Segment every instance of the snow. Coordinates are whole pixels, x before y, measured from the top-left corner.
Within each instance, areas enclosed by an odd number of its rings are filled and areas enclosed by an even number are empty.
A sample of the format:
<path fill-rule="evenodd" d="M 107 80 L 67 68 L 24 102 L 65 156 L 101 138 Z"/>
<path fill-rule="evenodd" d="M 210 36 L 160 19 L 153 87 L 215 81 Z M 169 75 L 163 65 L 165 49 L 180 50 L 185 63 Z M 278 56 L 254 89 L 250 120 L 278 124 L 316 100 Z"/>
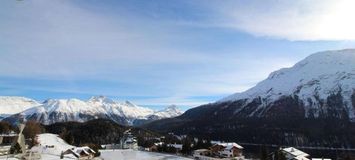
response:
<path fill-rule="evenodd" d="M 38 139 L 39 145 L 34 147 L 30 150 L 35 151 L 36 151 L 39 153 L 54 155 L 56 155 L 60 156 L 61 153 L 67 150 L 76 147 L 66 143 L 66 142 L 55 134 L 46 133 L 38 135 Z M 53 146 L 53 148 L 45 147 L 47 146 Z"/>
<path fill-rule="evenodd" d="M 262 81 L 255 86 L 246 91 L 241 93 L 237 93 L 222 99 L 216 103 L 235 101 L 242 99 L 246 99 L 250 101 L 255 98 L 259 97 L 263 100 L 263 104 L 259 107 L 263 107 L 273 102 L 282 96 L 297 95 L 301 101 L 305 104 L 307 113 L 311 109 L 319 109 L 321 105 L 318 103 L 317 98 L 324 100 L 332 93 L 340 92 L 343 97 L 343 101 L 346 106 L 350 118 L 355 118 L 355 112 L 351 100 L 351 96 L 354 92 L 355 86 L 355 49 L 348 49 L 344 50 L 330 51 L 321 52 L 313 54 L 289 68 L 284 68 L 270 74 L 268 78 Z M 310 97 L 311 101 L 308 100 Z"/>
<path fill-rule="evenodd" d="M 100 157 L 106 160 L 115 160 L 119 159 L 130 160 L 138 160 L 136 159 L 143 160 L 163 160 L 161 159 L 168 160 L 190 160 L 192 159 L 177 156 L 175 155 L 164 154 L 151 152 L 138 151 L 130 150 L 100 150 L 101 154 L 101 156 Z"/>
<path fill-rule="evenodd" d="M 43 134 L 39 134 L 37 137 L 39 144 L 31 148 L 31 152 L 40 154 L 42 160 L 43 159 L 48 160 L 52 160 L 59 159 L 62 152 L 63 150 L 63 152 L 69 149 L 74 148 L 76 147 L 68 144 L 56 134 L 45 133 Z M 72 155 L 65 155 L 64 158 L 65 160 L 68 159 L 77 159 Z"/>
<path fill-rule="evenodd" d="M 174 147 L 174 148 L 182 150 L 183 145 L 181 144 L 167 144 L 168 147 Z"/>
<path fill-rule="evenodd" d="M 20 113 L 23 117 L 36 117 L 36 120 L 44 124 L 49 124 L 57 122 L 73 121 L 82 122 L 95 118 L 110 118 L 115 121 L 115 117 L 120 117 L 125 119 L 127 123 L 132 125 L 134 120 L 139 119 L 147 119 L 152 116 L 154 116 L 158 119 L 174 117 L 183 113 L 178 110 L 176 106 L 171 106 L 164 110 L 159 111 L 155 111 L 151 109 L 145 107 L 141 107 L 134 104 L 128 101 L 124 102 L 119 102 L 103 96 L 94 96 L 87 101 L 83 101 L 78 99 L 50 99 L 45 101 L 41 104 L 37 103 L 35 107 L 29 108 Z"/>
<path fill-rule="evenodd" d="M 175 105 L 171 105 L 169 106 L 165 109 L 160 111 L 155 112 L 154 115 L 155 115 L 162 118 L 169 118 L 178 116 L 182 114 L 182 113 L 179 109 L 178 111 L 178 107 Z"/>
<path fill-rule="evenodd" d="M 220 145 L 224 147 L 225 147 L 226 150 L 229 150 L 233 148 L 234 147 L 238 148 L 239 149 L 243 149 L 243 147 L 238 144 L 233 142 L 228 142 L 230 143 L 218 143 L 215 145 Z"/>
<path fill-rule="evenodd" d="M 310 155 L 306 153 L 293 147 L 287 147 L 289 148 L 284 148 L 281 150 L 291 155 L 296 159 L 305 160 L 309 158 L 305 158 L 309 156 Z"/>
<path fill-rule="evenodd" d="M 36 101 L 28 98 L 23 97 L 7 96 L 0 96 L 0 114 L 7 115 L 11 114 L 15 114 L 23 111 L 29 108 L 40 105 L 41 104 Z"/>

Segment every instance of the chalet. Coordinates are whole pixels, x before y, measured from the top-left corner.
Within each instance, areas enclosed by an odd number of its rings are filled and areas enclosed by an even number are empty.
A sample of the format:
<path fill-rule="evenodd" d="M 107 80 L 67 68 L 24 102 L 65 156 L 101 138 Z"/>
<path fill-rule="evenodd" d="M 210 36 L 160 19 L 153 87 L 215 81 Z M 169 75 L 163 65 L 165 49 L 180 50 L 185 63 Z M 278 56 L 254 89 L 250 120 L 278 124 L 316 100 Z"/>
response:
<path fill-rule="evenodd" d="M 165 143 L 161 142 L 156 142 L 158 143 L 154 143 L 153 145 L 146 149 L 146 151 L 154 152 L 158 151 L 158 147 L 160 147 Z"/>
<path fill-rule="evenodd" d="M 287 160 L 310 160 L 310 155 L 304 152 L 293 147 L 289 147 L 287 148 L 282 148 L 281 151 L 285 156 Z"/>
<path fill-rule="evenodd" d="M 239 145 L 238 144 L 233 142 L 228 142 L 230 143 L 217 143 L 210 147 L 211 153 L 218 156 L 226 158 L 235 157 L 242 157 L 242 153 L 243 147 Z"/>
<path fill-rule="evenodd" d="M 193 154 L 194 159 L 205 160 L 209 160 L 214 158 L 208 156 L 211 156 L 211 151 L 207 149 L 198 149 L 199 150 L 195 150 L 193 153 Z"/>
<path fill-rule="evenodd" d="M 94 158 L 96 152 L 90 148 L 86 146 L 82 147 L 77 147 L 69 149 L 63 152 L 62 155 L 65 155 L 70 154 L 77 158 L 78 159 L 90 159 Z"/>

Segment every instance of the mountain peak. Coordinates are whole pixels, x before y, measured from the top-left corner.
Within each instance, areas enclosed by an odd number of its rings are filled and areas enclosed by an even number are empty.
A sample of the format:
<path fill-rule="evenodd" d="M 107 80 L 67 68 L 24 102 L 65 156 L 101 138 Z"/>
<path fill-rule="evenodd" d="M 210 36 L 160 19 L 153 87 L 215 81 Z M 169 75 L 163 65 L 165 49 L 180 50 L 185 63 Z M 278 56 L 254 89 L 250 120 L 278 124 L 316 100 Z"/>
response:
<path fill-rule="evenodd" d="M 181 113 L 177 111 L 176 107 L 174 106 L 169 107 L 166 111 L 156 112 L 150 108 L 142 107 L 136 105 L 128 101 L 122 103 L 116 102 L 111 99 L 104 96 L 92 96 L 88 101 L 84 101 L 77 99 L 73 98 L 69 99 L 48 99 L 42 103 L 37 103 L 33 108 L 32 106 L 20 110 L 13 115 L 5 119 L 11 121 L 11 119 L 18 117 L 24 117 L 29 120 L 35 120 L 40 122 L 44 124 L 51 124 L 57 122 L 75 121 L 82 122 L 98 118 L 105 118 L 110 119 L 118 123 L 126 125 L 133 125 L 135 120 L 147 120 L 153 115 L 157 119 L 165 118 L 169 118 L 173 116 L 180 115 Z M 23 99 L 26 101 L 30 101 L 30 99 L 20 98 L 15 97 L 3 98 L 0 97 L 0 107 L 8 104 L 6 103 L 9 99 L 11 103 L 16 102 L 22 102 L 17 104 L 19 105 L 24 104 Z"/>
<path fill-rule="evenodd" d="M 178 111 L 179 110 L 178 107 L 179 106 L 177 106 L 173 104 L 168 106 L 164 109 L 167 110 Z"/>
<path fill-rule="evenodd" d="M 165 108 L 165 109 L 155 112 L 154 115 L 156 115 L 160 117 L 166 117 L 164 118 L 170 117 L 174 117 L 178 116 L 182 114 L 182 110 L 181 112 L 176 105 L 170 105 Z"/>
<path fill-rule="evenodd" d="M 40 105 L 40 103 L 32 99 L 26 98 L 27 97 L 9 96 L 0 96 L 0 102 L 1 114 L 14 114 L 22 111 L 31 107 Z"/>
<path fill-rule="evenodd" d="M 260 82 L 255 86 L 242 93 L 236 93 L 221 100 L 218 102 L 233 101 L 258 96 L 272 98 L 278 98 L 279 96 L 292 94 L 294 91 L 306 86 L 310 87 L 310 84 L 315 84 L 319 85 L 318 91 L 328 92 L 340 84 L 345 84 L 349 87 L 355 85 L 349 79 L 355 79 L 355 49 L 346 49 L 344 50 L 339 50 L 319 52 L 312 54 L 289 68 L 285 68 L 272 72 L 268 77 L 268 78 Z M 319 95 L 325 95 L 324 93 Z"/>
<path fill-rule="evenodd" d="M 344 107 L 350 119 L 355 119 L 355 108 L 352 96 L 355 95 L 355 49 L 346 49 L 344 50 L 339 50 L 319 52 L 311 55 L 289 68 L 284 68 L 271 73 L 268 78 L 260 82 L 255 86 L 241 93 L 237 93 L 227 97 L 217 102 L 218 103 L 242 100 L 246 100 L 246 104 L 256 99 L 260 99 L 262 101 L 257 110 L 260 112 L 273 103 L 283 97 L 292 97 L 297 96 L 298 101 L 303 103 L 305 109 L 306 115 L 318 116 L 324 112 L 320 107 L 327 101 L 331 95 L 337 95 L 342 97 L 341 102 L 338 103 L 346 104 Z M 317 111 L 317 114 L 312 112 Z"/>
<path fill-rule="evenodd" d="M 95 102 L 102 103 L 106 103 L 110 104 L 111 103 L 115 103 L 113 100 L 105 96 L 101 95 L 97 96 L 93 96 L 87 101 L 90 102 Z"/>

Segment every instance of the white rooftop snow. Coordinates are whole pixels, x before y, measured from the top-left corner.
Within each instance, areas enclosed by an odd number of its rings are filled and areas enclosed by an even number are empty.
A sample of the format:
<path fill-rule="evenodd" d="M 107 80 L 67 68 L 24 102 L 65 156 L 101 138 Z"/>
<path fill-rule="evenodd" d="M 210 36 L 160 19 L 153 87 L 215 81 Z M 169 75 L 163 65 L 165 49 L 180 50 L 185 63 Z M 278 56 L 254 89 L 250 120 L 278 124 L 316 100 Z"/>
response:
<path fill-rule="evenodd" d="M 284 148 L 281 150 L 292 155 L 295 157 L 299 158 L 300 159 L 305 158 L 309 156 L 310 155 L 306 153 L 293 147 L 287 147 L 289 148 Z"/>
<path fill-rule="evenodd" d="M 229 150 L 233 148 L 234 147 L 238 148 L 239 149 L 243 149 L 243 147 L 238 144 L 234 142 L 229 142 L 225 143 L 218 143 L 215 145 L 220 145 L 224 147 L 225 147 L 226 150 Z"/>

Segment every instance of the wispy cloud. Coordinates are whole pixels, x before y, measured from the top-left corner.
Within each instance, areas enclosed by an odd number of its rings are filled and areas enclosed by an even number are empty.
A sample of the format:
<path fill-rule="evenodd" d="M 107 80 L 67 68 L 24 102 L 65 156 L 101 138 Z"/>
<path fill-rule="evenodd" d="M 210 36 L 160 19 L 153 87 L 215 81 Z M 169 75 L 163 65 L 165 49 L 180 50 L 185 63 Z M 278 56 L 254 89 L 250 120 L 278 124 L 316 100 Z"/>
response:
<path fill-rule="evenodd" d="M 340 37 L 328 36 L 328 29 L 319 33 L 309 29 L 319 30 L 312 23 L 321 16 L 326 16 L 327 7 L 331 5 L 333 1 L 327 1 L 316 6 L 305 1 L 294 2 L 266 1 L 259 2 L 253 1 L 178 1 L 174 4 L 164 1 L 69 1 L 65 0 L 51 1 L 44 0 L 32 1 L 4 1 L 0 7 L 0 54 L 0 95 L 22 95 L 32 97 L 81 96 L 84 100 L 87 96 L 101 94 L 113 97 L 132 99 L 141 104 L 178 104 L 195 106 L 203 103 L 210 102 L 232 93 L 244 91 L 266 77 L 270 72 L 283 67 L 288 67 L 308 54 L 317 51 L 334 47 L 334 44 L 323 43 L 305 44 L 306 42 L 293 42 L 254 37 L 249 34 L 295 40 L 336 39 Z M 346 35 L 351 37 L 353 31 Z M 339 34 L 344 40 L 348 38 Z M 291 16 L 294 21 L 287 19 Z"/>
<path fill-rule="evenodd" d="M 211 11 L 220 15 L 212 21 L 208 20 L 209 23 L 217 26 L 233 28 L 253 34 L 253 35 L 292 40 L 355 40 L 355 32 L 353 28 L 355 27 L 355 22 L 351 20 L 351 15 L 355 15 L 355 2 L 351 0 L 315 0 L 311 1 L 307 0 L 289 1 L 270 0 L 262 1 L 253 0 L 247 1 L 237 0 L 239 1 L 212 1 L 209 3 L 204 3 Z"/>

